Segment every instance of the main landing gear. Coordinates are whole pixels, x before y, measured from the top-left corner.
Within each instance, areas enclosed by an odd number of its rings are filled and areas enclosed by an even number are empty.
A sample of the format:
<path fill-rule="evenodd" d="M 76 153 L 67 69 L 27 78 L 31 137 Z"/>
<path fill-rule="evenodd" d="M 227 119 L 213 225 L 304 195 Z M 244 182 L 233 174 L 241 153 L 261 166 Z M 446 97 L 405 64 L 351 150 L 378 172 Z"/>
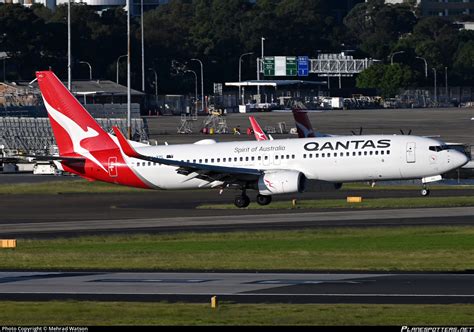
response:
<path fill-rule="evenodd" d="M 236 196 L 234 202 L 235 206 L 239 208 L 243 208 L 247 207 L 250 203 L 250 199 L 249 198 L 246 194 L 244 190 L 241 195 Z"/>
<path fill-rule="evenodd" d="M 234 203 L 236 207 L 240 208 L 244 208 L 248 206 L 250 203 L 250 198 L 247 196 L 245 191 L 242 191 L 242 194 L 235 197 Z M 270 204 L 272 200 L 272 196 L 267 196 L 259 194 L 256 198 L 256 202 L 260 205 L 264 206 Z"/>

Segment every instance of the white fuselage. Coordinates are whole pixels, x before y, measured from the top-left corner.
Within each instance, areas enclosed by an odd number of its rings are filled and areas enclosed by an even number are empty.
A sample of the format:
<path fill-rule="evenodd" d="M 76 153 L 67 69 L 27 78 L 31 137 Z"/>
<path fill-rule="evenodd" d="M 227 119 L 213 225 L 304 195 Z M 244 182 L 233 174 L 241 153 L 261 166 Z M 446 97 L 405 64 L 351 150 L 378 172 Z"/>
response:
<path fill-rule="evenodd" d="M 309 180 L 319 180 L 331 182 L 374 181 L 405 179 L 418 179 L 439 175 L 461 166 L 467 162 L 467 156 L 457 151 L 448 149 L 440 151 L 430 150 L 430 147 L 440 147 L 443 143 L 435 139 L 413 136 L 404 136 L 373 135 L 369 136 L 341 136 L 333 137 L 234 142 L 207 144 L 192 144 L 136 147 L 137 151 L 144 155 L 193 163 L 219 166 L 256 169 L 267 172 L 282 170 L 290 170 L 302 172 Z M 185 189 L 215 187 L 223 183 L 211 182 L 195 178 L 195 173 L 183 175 L 176 172 L 176 167 L 163 165 L 132 158 L 126 158 L 128 166 L 132 168 L 137 175 L 153 187 L 165 189 Z"/>

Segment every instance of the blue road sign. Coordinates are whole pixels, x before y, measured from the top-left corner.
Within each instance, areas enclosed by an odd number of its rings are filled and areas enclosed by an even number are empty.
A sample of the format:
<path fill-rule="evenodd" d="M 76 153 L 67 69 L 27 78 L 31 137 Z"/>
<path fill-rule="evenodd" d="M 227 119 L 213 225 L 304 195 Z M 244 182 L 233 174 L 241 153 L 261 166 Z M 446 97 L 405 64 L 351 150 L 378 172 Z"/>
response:
<path fill-rule="evenodd" d="M 308 56 L 299 56 L 297 60 L 298 66 L 298 76 L 308 76 L 309 74 L 309 60 Z"/>

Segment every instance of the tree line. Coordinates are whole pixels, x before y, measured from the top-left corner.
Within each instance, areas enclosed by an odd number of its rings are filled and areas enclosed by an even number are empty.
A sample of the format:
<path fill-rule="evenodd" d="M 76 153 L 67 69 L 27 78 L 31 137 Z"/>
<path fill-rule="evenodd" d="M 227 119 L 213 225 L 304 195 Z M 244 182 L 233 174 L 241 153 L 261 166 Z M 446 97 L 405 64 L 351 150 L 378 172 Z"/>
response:
<path fill-rule="evenodd" d="M 189 60 L 196 57 L 203 62 L 206 92 L 212 92 L 212 82 L 238 81 L 238 63 L 241 53 L 254 52 L 253 56 L 244 57 L 242 64 L 242 79 L 256 79 L 256 57 L 260 55 L 261 37 L 265 37 L 265 55 L 305 55 L 316 58 L 318 53 L 338 53 L 344 50 L 351 50 L 354 57 L 369 57 L 381 61 L 357 77 L 357 87 L 380 87 L 385 95 L 391 95 L 397 87 L 431 85 L 434 67 L 440 75 L 447 66 L 451 84 L 474 85 L 474 32 L 462 30 L 454 23 L 440 17 L 419 18 L 416 8 L 408 4 L 385 4 L 383 0 L 372 0 L 358 4 L 342 19 L 338 18 L 334 2 L 322 0 L 258 0 L 254 3 L 244 0 L 173 0 L 144 13 L 146 91 L 153 93 L 154 74 L 148 69 L 154 69 L 158 74 L 159 93 L 186 93 L 194 91 L 194 76 L 187 74 L 183 68 L 200 72 L 199 62 Z M 51 68 L 62 78 L 67 77 L 67 5 L 59 5 L 54 12 L 38 4 L 28 7 L 12 4 L 2 4 L 0 8 L 0 51 L 7 51 L 11 58 L 6 60 L 7 80 L 32 80 L 35 71 Z M 83 4 L 72 4 L 71 17 L 72 35 L 73 79 L 89 79 L 89 67 L 79 62 L 84 61 L 91 63 L 94 78 L 116 80 L 117 59 L 127 52 L 127 13 L 121 8 L 113 8 L 97 13 L 94 8 Z M 132 54 L 132 87 L 141 91 L 141 36 L 140 17 L 133 17 L 131 27 Z M 126 60 L 122 57 L 119 63 L 121 84 L 126 82 Z M 424 62 L 423 57 L 428 63 L 428 76 L 426 79 Z M 389 65 L 392 58 L 396 65 Z"/>

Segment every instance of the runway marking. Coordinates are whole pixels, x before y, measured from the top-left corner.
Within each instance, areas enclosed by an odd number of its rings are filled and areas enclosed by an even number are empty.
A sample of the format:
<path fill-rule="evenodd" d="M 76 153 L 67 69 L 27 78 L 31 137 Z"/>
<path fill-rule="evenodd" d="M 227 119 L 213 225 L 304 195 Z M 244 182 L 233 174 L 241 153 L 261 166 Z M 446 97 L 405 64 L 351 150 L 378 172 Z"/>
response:
<path fill-rule="evenodd" d="M 218 281 L 218 279 L 99 279 L 97 280 L 92 280 L 86 281 L 91 283 L 95 282 L 122 283 L 176 283 L 180 284 L 184 283 L 189 284 L 198 283 L 202 283 L 214 281 Z"/>
<path fill-rule="evenodd" d="M 356 281 L 346 280 L 261 280 L 257 281 L 253 281 L 244 283 L 245 284 L 275 284 L 296 285 L 319 284 L 323 283 L 328 284 L 328 283 L 333 284 L 359 284 L 363 282 L 375 282 L 375 280 L 360 280 Z"/>

